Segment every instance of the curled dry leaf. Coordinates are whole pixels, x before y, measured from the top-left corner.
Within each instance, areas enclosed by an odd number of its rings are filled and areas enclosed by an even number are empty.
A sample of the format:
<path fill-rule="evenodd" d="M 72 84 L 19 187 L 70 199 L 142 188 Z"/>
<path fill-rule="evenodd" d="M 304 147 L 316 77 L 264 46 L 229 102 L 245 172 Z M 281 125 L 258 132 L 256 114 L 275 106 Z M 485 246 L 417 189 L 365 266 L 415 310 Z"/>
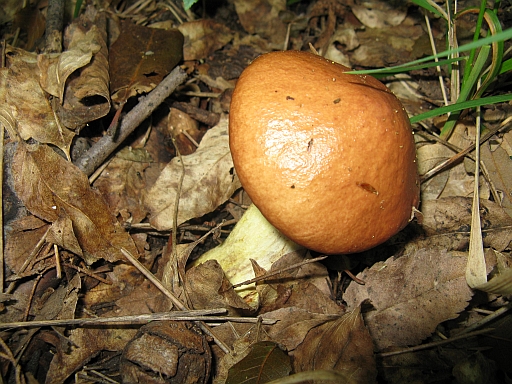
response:
<path fill-rule="evenodd" d="M 11 115 L 17 123 L 18 132 L 23 140 L 34 139 L 41 143 L 53 144 L 65 152 L 69 156 L 69 149 L 75 133 L 59 125 L 55 118 L 54 112 L 45 93 L 41 87 L 39 80 L 41 72 L 37 66 L 37 56 L 17 48 L 7 47 L 8 71 L 7 77 L 1 87 L 6 87 L 8 91 L 0 90 L 0 96 L 5 92 L 5 100 L 0 99 L 10 110 Z"/>
<path fill-rule="evenodd" d="M 196 152 L 188 156 L 182 156 L 185 175 L 183 181 L 179 203 L 178 216 L 178 225 L 192 218 L 200 217 L 214 210 L 228 199 L 241 184 L 234 174 L 233 164 L 229 148 L 227 128 L 227 119 L 222 119 L 217 126 L 209 130 L 203 138 Z M 172 230 L 176 196 L 183 168 L 179 157 L 176 157 L 166 166 L 155 183 L 144 198 L 146 206 L 150 213 L 150 224 L 158 230 Z"/>
<path fill-rule="evenodd" d="M 457 257 L 443 249 L 424 249 L 396 258 L 390 258 L 384 262 L 379 262 L 356 276 L 365 282 L 365 286 L 352 282 L 347 289 L 344 298 L 350 308 L 355 308 L 365 301 L 369 301 L 373 305 L 373 309 L 365 314 L 365 320 L 375 344 L 379 350 L 392 346 L 416 345 L 430 335 L 439 323 L 456 317 L 467 305 L 473 294 L 465 279 L 466 257 Z"/>
<path fill-rule="evenodd" d="M 343 373 L 346 377 L 350 377 L 350 383 L 359 383 L 363 384 L 375 382 L 377 374 L 376 365 L 373 353 L 373 345 L 372 340 L 364 324 L 359 306 L 337 320 L 329 322 L 310 331 L 304 341 L 294 352 L 294 367 L 296 372 L 315 370 L 335 370 Z"/>
<path fill-rule="evenodd" d="M 251 309 L 235 292 L 230 283 L 226 278 L 220 265 L 214 260 L 210 260 L 197 266 L 193 267 L 186 272 L 185 287 L 190 301 L 194 309 L 225 308 L 232 314 L 237 314 L 237 311 L 241 309 L 247 311 Z"/>
<path fill-rule="evenodd" d="M 77 75 L 68 79 L 62 103 L 57 110 L 57 114 L 65 126 L 71 129 L 81 129 L 86 123 L 104 116 L 110 111 L 109 69 L 107 39 L 107 21 L 104 13 L 96 11 L 93 6 L 88 6 L 85 12 L 65 30 L 65 41 L 70 40 L 67 49 L 76 49 L 82 45 L 85 38 L 87 44 L 99 45 L 100 49 L 93 56 L 90 63 L 80 69 Z"/>
<path fill-rule="evenodd" d="M 83 251 L 84 260 L 89 264 L 99 259 L 105 259 L 112 262 L 125 258 L 120 251 L 121 246 L 134 255 L 138 254 L 135 244 L 127 232 L 123 229 L 110 212 L 107 206 L 100 196 L 91 189 L 87 177 L 75 166 L 62 158 L 46 145 L 32 146 L 19 144 L 13 164 L 14 183 L 17 194 L 31 213 L 49 222 L 57 221 L 63 209 L 73 224 L 74 235 Z"/>

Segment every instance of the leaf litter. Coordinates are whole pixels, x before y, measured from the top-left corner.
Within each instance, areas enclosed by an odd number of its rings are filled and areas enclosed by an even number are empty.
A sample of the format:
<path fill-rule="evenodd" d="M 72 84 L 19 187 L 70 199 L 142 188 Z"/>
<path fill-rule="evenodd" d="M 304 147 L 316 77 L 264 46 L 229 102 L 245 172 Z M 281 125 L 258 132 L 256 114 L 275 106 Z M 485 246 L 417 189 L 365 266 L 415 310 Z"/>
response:
<path fill-rule="evenodd" d="M 511 227 L 509 182 L 511 147 L 510 133 L 496 135 L 481 147 L 485 173 L 480 178 L 480 214 L 489 282 L 484 292 L 470 289 L 464 278 L 471 225 L 471 196 L 475 183 L 470 159 L 427 180 L 422 187 L 421 218 L 385 245 L 350 259 L 358 279 L 351 282 L 334 262 L 300 263 L 314 256 L 302 249 L 267 261 L 258 257 L 188 264 L 225 240 L 232 227 L 222 223 L 236 221 L 248 202 L 233 171 L 226 130 L 230 96 L 240 70 L 260 53 L 275 49 L 307 49 L 310 42 L 329 59 L 360 68 L 387 66 L 424 56 L 423 17 L 413 5 L 398 6 L 377 0 L 363 4 L 325 0 L 314 1 L 310 7 L 262 0 L 205 8 L 207 17 L 195 19 L 177 6 L 170 10 L 157 2 L 148 2 L 145 7 L 117 9 L 123 22 L 90 6 L 66 28 L 62 54 L 30 53 L 27 49 L 36 42 L 41 29 L 28 30 L 26 47 L 5 46 L 6 66 L 0 69 L 0 122 L 7 128 L 10 141 L 18 141 L 7 181 L 16 190 L 19 212 L 28 214 L 6 220 L 5 275 L 0 322 L 6 323 L 40 319 L 110 317 L 168 311 L 173 307 L 168 298 L 128 263 L 120 249 L 135 255 L 160 281 L 169 282 L 169 266 L 176 270 L 181 286 L 175 293 L 193 309 L 226 308 L 229 315 L 253 321 L 256 316 L 276 323 L 211 322 L 209 341 L 213 356 L 212 382 L 239 382 L 244 372 L 252 372 L 249 383 L 296 373 L 335 371 L 352 382 L 408 382 L 435 377 L 443 382 L 464 382 L 468 367 L 497 379 L 510 374 L 506 341 L 510 339 L 510 255 Z M 35 328 L 21 337 L 13 330 L 2 333 L 6 346 L 18 356 L 20 362 L 6 368 L 11 376 L 18 372 L 39 382 L 67 382 L 73 374 L 94 381 L 97 371 L 119 382 L 125 377 L 129 345 L 142 348 L 140 356 L 154 356 L 154 348 L 138 344 L 137 326 Z M 135 102 L 143 105 L 145 96 L 179 63 L 189 78 L 126 141 L 90 181 L 70 160 L 79 158 L 77 142 L 86 142 L 82 151 L 105 135 L 117 135 L 104 127 L 124 117 L 116 102 L 129 112 Z M 419 168 L 423 174 L 473 143 L 474 124 L 467 118 L 456 127 L 448 145 L 417 134 Z M 419 71 L 390 84 L 413 115 L 438 104 L 432 73 Z M 442 340 L 463 333 L 493 316 L 499 316 L 488 336 L 477 336 L 448 344 Z M 490 124 L 497 124 L 510 115 L 510 107 L 500 105 L 484 110 Z M 171 382 L 175 366 L 154 365 L 156 382 Z M 257 278 L 243 299 L 231 284 L 246 280 L 245 274 Z M 443 24 L 433 19 L 435 44 L 444 43 Z M 445 347 L 386 356 L 438 342 Z M 18 16 L 19 9 L 6 6 L 2 22 Z M 51 356 L 41 355 L 35 371 L 29 357 L 41 349 Z M 29 9 L 23 17 L 40 20 L 40 9 Z M 244 276 L 230 269 L 229 264 L 244 265 Z M 181 361 L 172 345 L 165 352 Z"/>

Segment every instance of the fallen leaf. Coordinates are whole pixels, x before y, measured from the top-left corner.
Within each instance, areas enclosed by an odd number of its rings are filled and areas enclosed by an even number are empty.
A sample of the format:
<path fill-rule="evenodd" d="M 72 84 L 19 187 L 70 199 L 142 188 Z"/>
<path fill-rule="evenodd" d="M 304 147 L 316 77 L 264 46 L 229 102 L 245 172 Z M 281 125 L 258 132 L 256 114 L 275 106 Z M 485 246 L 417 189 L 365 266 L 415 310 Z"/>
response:
<path fill-rule="evenodd" d="M 123 103 L 130 97 L 142 93 L 151 91 L 179 62 L 182 58 L 183 52 L 183 35 L 177 30 L 164 30 L 136 25 L 129 21 L 122 21 L 121 26 L 121 34 L 111 47 L 109 54 L 110 74 L 110 88 L 113 100 L 118 103 Z"/>
<path fill-rule="evenodd" d="M 434 200 L 423 201 L 420 208 L 422 213 L 422 228 L 428 237 L 431 247 L 436 242 L 441 242 L 443 238 L 448 238 L 448 241 L 442 243 L 446 249 L 462 250 L 467 248 L 469 241 L 469 236 L 471 225 L 471 213 L 472 199 L 463 197 L 451 197 Z M 487 200 L 480 200 L 483 241 L 485 247 L 491 247 L 499 251 L 506 249 L 510 243 L 512 238 L 512 218 L 497 204 Z"/>
<path fill-rule="evenodd" d="M 75 133 L 66 128 L 59 125 L 55 118 L 54 111 L 46 94 L 41 87 L 39 81 L 40 73 L 37 63 L 37 55 L 29 53 L 17 48 L 7 47 L 6 51 L 8 60 L 8 73 L 5 85 L 8 92 L 0 91 L 0 95 L 4 94 L 5 100 L 0 100 L 1 103 L 5 102 L 17 123 L 18 132 L 23 140 L 34 139 L 41 143 L 53 144 L 62 150 L 69 157 L 69 149 Z"/>
<path fill-rule="evenodd" d="M 81 16 L 65 30 L 66 49 L 76 49 L 85 42 L 89 44 L 94 44 L 100 47 L 99 51 L 94 54 L 90 62 L 79 70 L 67 81 L 64 96 L 56 111 L 63 124 L 70 129 L 79 130 L 87 123 L 105 116 L 110 110 L 109 69 L 107 39 L 107 23 L 105 13 L 96 11 L 91 4 Z"/>
<path fill-rule="evenodd" d="M 292 307 L 278 309 L 274 311 L 265 313 L 263 317 L 266 319 L 274 319 L 279 321 L 268 328 L 268 333 L 272 340 L 284 346 L 290 352 L 297 348 L 304 340 L 306 336 L 312 329 L 321 325 L 339 316 L 343 313 L 342 309 L 338 307 L 337 312 L 329 314 L 320 314 L 311 312 L 303 309 Z"/>
<path fill-rule="evenodd" d="M 213 259 L 187 270 L 185 278 L 185 288 L 188 293 L 189 299 L 194 309 L 227 308 L 231 314 L 237 314 L 238 310 L 242 309 L 249 312 L 251 309 L 236 293 L 229 282 L 226 278 L 219 264 Z"/>
<path fill-rule="evenodd" d="M 226 384 L 237 384 L 241 383 L 252 384 L 260 384 L 288 376 L 291 371 L 291 365 L 290 360 L 287 354 L 279 348 L 277 344 L 270 341 L 262 341 L 251 346 L 251 349 L 247 356 L 230 368 L 227 376 Z"/>
<path fill-rule="evenodd" d="M 403 4 L 397 3 L 393 3 L 376 0 L 372 0 L 370 1 L 365 1 L 363 5 L 352 4 L 350 8 L 354 14 L 359 20 L 361 23 L 370 28 L 383 28 L 387 26 L 396 26 L 401 24 L 407 15 L 407 6 Z M 401 5 L 397 8 L 397 4 Z"/>
<path fill-rule="evenodd" d="M 195 153 L 187 156 L 182 156 L 185 175 L 183 181 L 179 203 L 178 216 L 178 225 L 192 218 L 200 217 L 214 210 L 228 199 L 240 185 L 238 178 L 234 175 L 234 168 L 229 148 L 227 128 L 228 124 L 227 119 L 223 119 L 217 126 L 209 130 L 205 135 Z M 150 222 L 153 227 L 159 230 L 172 230 L 176 196 L 183 168 L 179 157 L 175 157 L 163 170 L 155 183 L 144 197 L 145 204 L 150 213 Z"/>
<path fill-rule="evenodd" d="M 144 192 L 147 188 L 147 184 L 145 171 L 152 161 L 151 156 L 142 148 L 136 148 L 126 147 L 116 153 L 98 179 L 94 180 L 94 187 L 99 190 L 101 194 L 109 206 L 111 212 L 116 216 L 121 214 L 123 221 L 132 224 L 140 223 L 146 217 L 147 212 L 141 204 Z"/>
<path fill-rule="evenodd" d="M 512 217 L 512 160 L 506 151 L 500 146 L 493 150 L 491 150 L 488 142 L 481 145 L 481 153 L 480 151 L 481 160 L 486 166 L 490 180 L 494 185 L 497 191 L 499 192 L 502 199 L 500 202 L 500 206 Z"/>
<path fill-rule="evenodd" d="M 441 322 L 455 318 L 467 305 L 472 296 L 472 291 L 466 284 L 465 275 L 466 257 L 455 257 L 444 249 L 423 249 L 397 258 L 392 257 L 384 262 L 379 262 L 357 275 L 366 285 L 351 283 L 343 296 L 349 309 L 354 309 L 368 299 L 374 309 L 363 315 L 375 344 L 379 350 L 394 346 L 416 345 L 430 335 Z"/>
<path fill-rule="evenodd" d="M 10 224 L 11 230 L 6 234 L 5 255 L 5 266 L 18 275 L 27 258 L 35 248 L 37 244 L 48 230 L 48 224 L 35 216 L 29 215 L 16 220 Z"/>
<path fill-rule="evenodd" d="M 242 27 L 250 34 L 257 34 L 275 44 L 281 44 L 285 40 L 286 30 L 286 25 L 279 17 L 279 13 L 286 10 L 286 0 L 258 0 L 249 2 L 244 0 L 235 0 L 234 2 L 236 11 Z"/>
<path fill-rule="evenodd" d="M 351 379 L 351 383 L 359 383 L 363 384 L 376 382 L 377 373 L 376 364 L 373 353 L 373 342 L 364 324 L 359 307 L 337 319 L 315 328 L 310 331 L 304 341 L 293 353 L 293 357 L 295 372 L 300 372 L 314 370 L 332 370 L 340 372 Z"/>
<path fill-rule="evenodd" d="M 114 327 L 109 328 L 105 327 L 77 328 L 73 329 L 69 332 L 68 339 L 74 346 L 73 353 L 67 353 L 60 349 L 57 350 L 50 364 L 46 379 L 46 383 L 64 383 L 66 379 L 100 352 L 104 350 L 109 351 L 121 351 L 137 332 L 137 329 L 122 327 L 118 328 Z"/>
<path fill-rule="evenodd" d="M 59 218 L 61 210 L 65 210 L 73 224 L 74 235 L 82 248 L 84 260 L 90 265 L 99 259 L 103 259 L 113 262 L 125 258 L 120 251 L 121 246 L 134 255 L 138 253 L 133 241 L 111 214 L 101 197 L 91 189 L 87 177 L 75 166 L 58 155 L 46 145 L 36 145 L 32 146 L 19 144 L 15 155 L 13 169 L 15 189 L 19 198 L 23 201 L 28 210 L 40 218 L 49 222 L 55 222 Z"/>
<path fill-rule="evenodd" d="M 214 21 L 210 19 L 203 19 L 188 22 L 181 24 L 178 28 L 184 37 L 184 46 L 183 48 L 184 60 L 200 60 L 209 56 L 232 40 L 232 33 L 228 27 L 223 24 Z"/>

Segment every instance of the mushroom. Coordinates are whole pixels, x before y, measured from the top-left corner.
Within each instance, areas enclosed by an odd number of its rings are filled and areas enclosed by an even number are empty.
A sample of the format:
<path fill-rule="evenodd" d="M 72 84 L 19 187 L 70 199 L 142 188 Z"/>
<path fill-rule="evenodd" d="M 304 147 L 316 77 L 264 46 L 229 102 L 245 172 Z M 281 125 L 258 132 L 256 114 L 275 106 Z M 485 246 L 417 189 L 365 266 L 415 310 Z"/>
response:
<path fill-rule="evenodd" d="M 267 220 L 287 237 L 306 248 L 326 254 L 346 254 L 364 251 L 383 243 L 406 226 L 419 202 L 419 182 L 415 157 L 415 146 L 408 116 L 400 102 L 387 87 L 371 76 L 347 74 L 350 69 L 312 53 L 295 51 L 265 53 L 247 67 L 239 78 L 232 97 L 229 124 L 230 146 L 236 172 L 244 189 Z"/>
<path fill-rule="evenodd" d="M 406 226 L 413 216 L 419 202 L 419 181 L 415 157 L 415 145 L 408 117 L 401 103 L 388 88 L 371 76 L 346 73 L 349 68 L 308 52 L 286 51 L 268 53 L 256 58 L 242 73 L 233 92 L 229 118 L 229 133 L 230 147 L 236 172 L 244 189 L 260 212 L 256 213 L 260 223 L 247 220 L 236 225 L 236 235 L 239 240 L 227 239 L 232 243 L 246 243 L 239 237 L 243 232 L 247 238 L 257 231 L 264 216 L 277 230 L 273 233 L 289 246 L 289 240 L 311 250 L 326 254 L 350 254 L 370 249 L 386 241 Z M 246 261 L 246 270 L 251 273 L 248 257 L 254 258 L 260 263 L 257 252 L 251 249 L 231 251 L 226 247 L 211 250 L 197 260 L 218 259 L 229 278 L 241 281 L 246 278 L 235 264 Z M 258 210 L 250 209 L 251 216 Z"/>

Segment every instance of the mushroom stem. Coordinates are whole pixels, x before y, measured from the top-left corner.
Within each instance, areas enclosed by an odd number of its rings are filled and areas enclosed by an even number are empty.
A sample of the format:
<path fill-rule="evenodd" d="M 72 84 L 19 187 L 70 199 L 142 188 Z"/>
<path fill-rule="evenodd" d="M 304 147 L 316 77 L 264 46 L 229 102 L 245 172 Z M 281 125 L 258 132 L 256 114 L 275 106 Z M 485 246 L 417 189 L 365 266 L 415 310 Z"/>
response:
<path fill-rule="evenodd" d="M 223 269 L 226 276 L 232 284 L 249 280 L 255 276 L 250 259 L 255 259 L 262 268 L 269 270 L 273 263 L 286 254 L 304 248 L 283 235 L 265 219 L 257 207 L 251 204 L 225 241 L 220 245 L 201 255 L 192 265 L 197 265 L 213 259 L 217 261 Z M 255 289 L 251 287 L 242 287 L 236 290 L 243 298 Z"/>

